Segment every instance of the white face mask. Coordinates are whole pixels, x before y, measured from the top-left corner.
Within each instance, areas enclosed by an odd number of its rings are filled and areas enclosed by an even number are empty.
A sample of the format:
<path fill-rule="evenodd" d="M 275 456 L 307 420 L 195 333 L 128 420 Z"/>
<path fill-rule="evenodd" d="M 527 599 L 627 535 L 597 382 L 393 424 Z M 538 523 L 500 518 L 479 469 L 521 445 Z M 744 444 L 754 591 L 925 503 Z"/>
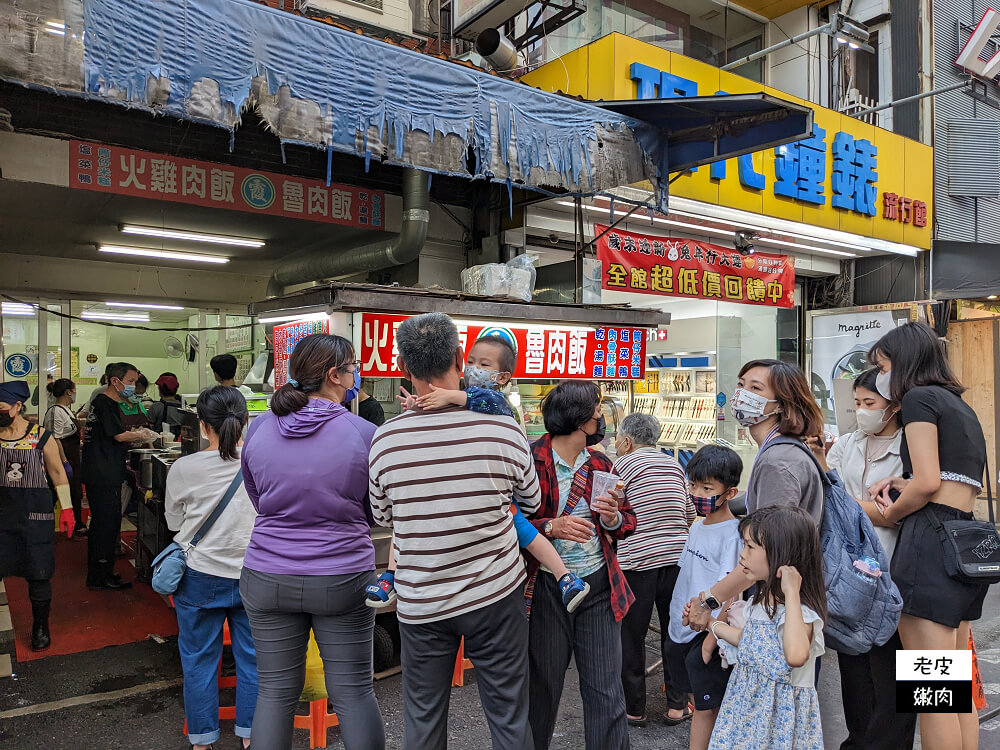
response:
<path fill-rule="evenodd" d="M 744 427 L 749 427 L 760 423 L 778 413 L 779 409 L 769 413 L 765 413 L 767 404 L 772 402 L 777 403 L 776 399 L 767 399 L 760 395 L 738 387 L 734 392 L 731 404 L 731 411 L 735 419 Z"/>
<path fill-rule="evenodd" d="M 885 372 L 881 372 L 876 376 L 875 385 L 877 392 L 884 398 L 891 399 L 891 392 L 890 388 L 891 380 L 891 370 Z"/>
<path fill-rule="evenodd" d="M 856 412 L 856 416 L 858 427 L 861 431 L 870 436 L 879 434 L 892 419 L 892 414 L 886 414 L 890 407 L 886 407 L 886 409 L 880 410 L 858 409 Z"/>

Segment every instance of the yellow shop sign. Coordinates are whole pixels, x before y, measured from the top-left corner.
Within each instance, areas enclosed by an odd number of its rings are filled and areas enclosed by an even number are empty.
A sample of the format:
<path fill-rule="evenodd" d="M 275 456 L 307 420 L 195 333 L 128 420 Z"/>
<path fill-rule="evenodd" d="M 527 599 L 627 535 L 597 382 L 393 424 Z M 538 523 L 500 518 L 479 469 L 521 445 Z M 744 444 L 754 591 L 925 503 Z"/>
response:
<path fill-rule="evenodd" d="M 619 34 L 611 34 L 522 76 L 522 82 L 549 91 L 558 91 L 592 100 L 618 100 L 764 92 L 811 108 L 814 113 L 814 132 L 810 139 L 702 167 L 678 178 L 671 186 L 671 193 L 682 197 L 925 249 L 930 249 L 933 182 L 933 149 L 926 145 L 695 60 Z"/>

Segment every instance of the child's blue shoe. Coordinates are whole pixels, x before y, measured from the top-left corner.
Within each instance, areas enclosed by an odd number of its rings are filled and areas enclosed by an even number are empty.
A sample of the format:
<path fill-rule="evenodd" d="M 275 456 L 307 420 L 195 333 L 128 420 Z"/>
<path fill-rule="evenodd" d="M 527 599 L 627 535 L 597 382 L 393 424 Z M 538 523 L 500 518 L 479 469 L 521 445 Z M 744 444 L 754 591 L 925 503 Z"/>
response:
<path fill-rule="evenodd" d="M 584 581 L 574 573 L 569 572 L 559 580 L 559 585 L 564 605 L 569 613 L 574 612 L 586 597 L 590 590 L 590 585 Z"/>
<path fill-rule="evenodd" d="M 387 571 L 380 575 L 376 583 L 372 585 L 367 586 L 365 590 L 366 596 L 365 602 L 368 607 L 379 609 L 388 606 L 396 600 L 397 596 L 394 586 L 394 573 Z"/>

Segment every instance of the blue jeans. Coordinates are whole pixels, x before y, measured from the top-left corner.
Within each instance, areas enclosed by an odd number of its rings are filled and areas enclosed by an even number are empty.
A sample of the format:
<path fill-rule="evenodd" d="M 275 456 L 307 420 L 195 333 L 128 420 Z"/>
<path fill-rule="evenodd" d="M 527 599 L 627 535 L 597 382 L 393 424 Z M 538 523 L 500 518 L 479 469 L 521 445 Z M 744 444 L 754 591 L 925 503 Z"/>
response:
<path fill-rule="evenodd" d="M 237 675 L 235 735 L 249 739 L 257 699 L 258 683 L 256 656 L 248 618 L 241 599 L 238 580 L 219 577 L 188 568 L 173 598 L 179 626 L 178 645 L 184 678 L 184 699 L 189 741 L 193 744 L 211 745 L 220 738 L 219 720 L 218 669 L 223 647 L 223 623 L 228 618 Z"/>

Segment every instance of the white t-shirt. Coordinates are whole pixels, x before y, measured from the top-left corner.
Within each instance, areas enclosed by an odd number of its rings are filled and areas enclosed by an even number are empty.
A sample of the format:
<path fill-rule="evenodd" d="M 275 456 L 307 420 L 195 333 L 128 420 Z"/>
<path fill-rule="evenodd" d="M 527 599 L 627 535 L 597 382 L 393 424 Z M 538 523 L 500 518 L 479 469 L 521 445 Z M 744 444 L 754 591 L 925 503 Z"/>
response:
<path fill-rule="evenodd" d="M 77 434 L 78 428 L 74 418 L 73 412 L 67 407 L 60 404 L 55 404 L 50 406 L 43 419 L 43 427 L 52 433 L 54 437 L 60 439 Z"/>
<path fill-rule="evenodd" d="M 678 564 L 680 569 L 671 600 L 668 634 L 672 642 L 680 644 L 692 641 L 698 633 L 682 623 L 683 606 L 696 596 L 727 576 L 737 566 L 743 543 L 738 531 L 739 520 L 735 519 L 707 525 L 700 518 L 692 527 Z"/>
<path fill-rule="evenodd" d="M 823 635 L 823 622 L 817 613 L 805 605 L 801 605 L 803 619 L 806 624 L 814 623 L 808 660 L 802 666 L 792 669 L 789 683 L 796 687 L 802 687 L 815 688 L 815 659 L 825 653 L 825 643 Z M 746 610 L 747 620 L 771 620 L 777 623 L 778 637 L 783 640 L 783 634 L 785 619 L 785 607 L 782 603 L 777 606 L 774 618 L 769 618 L 766 610 L 762 604 L 750 604 Z"/>
<path fill-rule="evenodd" d="M 239 579 L 256 516 L 256 512 L 248 496 L 245 485 L 241 485 L 222 514 L 196 547 L 190 548 L 190 541 L 221 500 L 241 465 L 240 460 L 224 461 L 216 450 L 198 452 L 181 458 L 174 462 L 167 476 L 165 499 L 165 516 L 168 527 L 177 532 L 173 540 L 186 549 L 188 567 L 203 573 L 233 579 Z"/>

